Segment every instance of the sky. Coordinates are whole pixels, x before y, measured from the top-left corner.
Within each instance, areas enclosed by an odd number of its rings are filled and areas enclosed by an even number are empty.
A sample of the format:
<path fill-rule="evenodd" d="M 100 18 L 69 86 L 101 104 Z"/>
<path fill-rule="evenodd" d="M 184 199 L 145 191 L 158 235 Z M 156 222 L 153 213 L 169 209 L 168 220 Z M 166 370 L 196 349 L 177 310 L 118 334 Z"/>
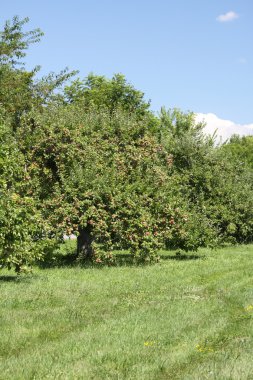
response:
<path fill-rule="evenodd" d="M 28 69 L 41 64 L 41 76 L 51 72 L 58 72 L 66 67 L 79 70 L 79 77 L 84 78 L 90 73 L 111 77 L 116 73 L 123 73 L 128 81 L 136 88 L 144 92 L 146 100 L 151 100 L 151 109 L 158 113 L 162 106 L 195 112 L 198 120 L 206 120 L 206 131 L 211 133 L 217 128 L 217 135 L 225 139 L 234 133 L 242 135 L 253 134 L 253 46 L 252 42 L 253 32 L 253 0 L 71 0 L 9 0 L 0 0 L 0 25 L 2 30 L 4 22 L 16 15 L 22 18 L 29 16 L 30 21 L 26 28 L 30 30 L 39 27 L 45 34 L 40 43 L 30 47 L 26 60 Z"/>

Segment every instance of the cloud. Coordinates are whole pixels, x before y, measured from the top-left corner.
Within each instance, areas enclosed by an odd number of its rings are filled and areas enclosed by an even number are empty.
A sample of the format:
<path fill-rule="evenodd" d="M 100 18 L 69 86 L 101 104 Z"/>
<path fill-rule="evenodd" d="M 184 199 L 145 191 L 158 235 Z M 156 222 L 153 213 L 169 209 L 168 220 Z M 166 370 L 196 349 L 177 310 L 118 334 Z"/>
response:
<path fill-rule="evenodd" d="M 230 11 L 224 14 L 219 15 L 216 19 L 217 21 L 222 22 L 227 22 L 232 21 L 238 18 L 239 18 L 239 16 L 236 12 L 232 11 Z"/>
<path fill-rule="evenodd" d="M 196 122 L 204 122 L 207 124 L 204 128 L 204 132 L 208 135 L 212 135 L 216 130 L 216 142 L 224 142 L 228 139 L 234 134 L 241 135 L 239 136 L 253 135 L 253 124 L 237 124 L 232 121 L 218 118 L 219 117 L 212 113 L 202 114 L 204 113 L 196 113 Z"/>

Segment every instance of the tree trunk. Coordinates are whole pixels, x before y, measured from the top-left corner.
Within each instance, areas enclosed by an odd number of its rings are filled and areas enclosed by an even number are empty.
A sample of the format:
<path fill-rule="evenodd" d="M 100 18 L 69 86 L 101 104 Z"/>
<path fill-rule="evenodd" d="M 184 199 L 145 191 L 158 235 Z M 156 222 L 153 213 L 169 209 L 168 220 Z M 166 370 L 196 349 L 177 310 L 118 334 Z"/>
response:
<path fill-rule="evenodd" d="M 86 260 L 91 260 L 93 256 L 93 252 L 91 243 L 92 243 L 91 229 L 89 227 L 83 228 L 79 227 L 79 234 L 77 238 L 77 252 L 79 259 Z"/>

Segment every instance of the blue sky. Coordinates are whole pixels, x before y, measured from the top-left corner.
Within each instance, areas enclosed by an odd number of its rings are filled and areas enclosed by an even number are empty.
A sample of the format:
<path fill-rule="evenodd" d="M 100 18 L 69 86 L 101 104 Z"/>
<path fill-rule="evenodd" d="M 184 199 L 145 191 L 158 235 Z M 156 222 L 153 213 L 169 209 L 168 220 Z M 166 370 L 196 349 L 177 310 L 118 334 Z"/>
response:
<path fill-rule="evenodd" d="M 253 0 L 103 0 L 46 0 L 42 1 L 20 0 L 12 0 L 8 2 L 1 0 L 1 27 L 5 20 L 17 15 L 30 18 L 29 29 L 39 27 L 44 31 L 45 35 L 39 44 L 31 48 L 27 58 L 28 68 L 40 64 L 43 74 L 53 71 L 57 72 L 67 66 L 71 69 L 79 69 L 81 77 L 86 77 L 88 73 L 92 72 L 110 77 L 115 73 L 121 72 L 138 89 L 143 91 L 147 99 L 151 99 L 152 110 L 158 111 L 163 104 L 166 108 L 178 107 L 185 111 L 190 110 L 202 115 L 208 122 L 212 121 L 216 126 L 220 123 L 229 121 L 235 130 L 249 129 L 249 133 L 253 132 L 253 46 L 252 42 L 253 32 Z"/>

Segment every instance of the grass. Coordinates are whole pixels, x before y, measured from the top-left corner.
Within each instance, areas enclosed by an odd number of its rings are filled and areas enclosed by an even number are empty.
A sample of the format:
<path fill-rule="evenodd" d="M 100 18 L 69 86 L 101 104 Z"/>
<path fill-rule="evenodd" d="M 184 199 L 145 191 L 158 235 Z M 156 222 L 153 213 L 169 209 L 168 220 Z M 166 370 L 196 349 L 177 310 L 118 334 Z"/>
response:
<path fill-rule="evenodd" d="M 7 272 L 0 271 L 0 379 L 125 379 L 203 379 L 253 379 L 253 279 L 252 275 L 253 253 L 253 245 L 212 251 L 204 250 L 200 251 L 200 255 L 191 260 L 172 260 L 170 254 L 164 253 L 163 258 L 159 264 L 144 267 L 122 266 L 114 268 L 91 268 L 71 267 L 36 269 L 32 275 L 18 277 Z"/>

